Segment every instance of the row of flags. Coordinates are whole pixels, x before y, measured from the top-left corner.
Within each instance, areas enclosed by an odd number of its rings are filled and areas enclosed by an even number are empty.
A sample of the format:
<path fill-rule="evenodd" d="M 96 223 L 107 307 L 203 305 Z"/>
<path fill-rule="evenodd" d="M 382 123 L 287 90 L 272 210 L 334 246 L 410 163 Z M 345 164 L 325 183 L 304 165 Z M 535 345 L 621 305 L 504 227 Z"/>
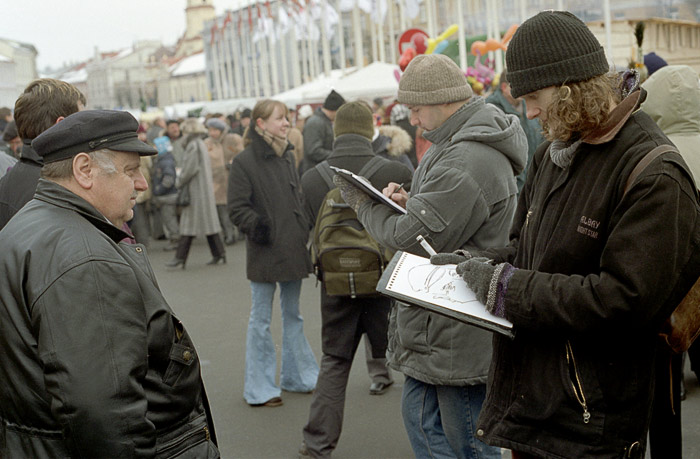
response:
<path fill-rule="evenodd" d="M 274 14 L 270 1 L 256 2 L 235 12 L 228 11 L 220 26 L 216 18 L 210 30 L 210 41 L 211 47 L 222 38 L 226 30 L 231 30 L 235 20 L 238 37 L 243 34 L 243 23 L 247 21 L 248 30 L 252 32 L 252 40 L 256 42 L 267 37 L 273 42 L 284 38 L 293 26 L 297 40 L 319 40 L 321 36 L 319 24 L 325 24 L 326 37 L 330 39 L 334 36 L 335 28 L 340 20 L 339 13 L 329 0 L 325 2 L 318 0 L 281 0 L 277 2 L 277 10 Z M 361 11 L 371 15 L 373 22 L 380 24 L 384 23 L 388 9 L 387 2 L 393 0 L 337 0 L 336 4 L 341 13 L 351 11 L 356 7 Z M 399 0 L 403 7 L 406 17 L 414 20 L 419 15 L 419 0 Z"/>

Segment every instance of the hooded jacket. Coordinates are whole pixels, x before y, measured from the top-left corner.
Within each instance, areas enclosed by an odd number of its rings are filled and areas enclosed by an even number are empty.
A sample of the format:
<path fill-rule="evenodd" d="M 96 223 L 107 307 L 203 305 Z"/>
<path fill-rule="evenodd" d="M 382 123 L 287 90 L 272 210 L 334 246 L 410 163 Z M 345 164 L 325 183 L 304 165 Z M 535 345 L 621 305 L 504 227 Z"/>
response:
<path fill-rule="evenodd" d="M 216 447 L 207 440 L 214 435 L 206 414 L 204 388 L 201 379 L 199 357 L 187 332 L 160 292 L 143 245 L 118 243 L 128 235 L 112 225 L 88 202 L 59 185 L 42 179 L 38 184 L 35 198 L 26 205 L 0 233 L 0 325 L 0 346 L 4 351 L 0 366 L 0 457 L 171 457 L 178 454 L 189 457 L 217 457 Z"/>
<path fill-rule="evenodd" d="M 484 248 L 506 243 L 515 208 L 517 189 L 515 177 L 525 168 L 527 153 L 526 138 L 516 117 L 502 112 L 479 97 L 473 97 L 439 127 L 423 135 L 433 143 L 414 174 L 406 215 L 399 215 L 385 205 L 366 202 L 358 208 L 358 218 L 377 241 L 391 248 L 427 256 L 415 237 L 422 234 L 437 252 L 448 252 L 467 247 Z M 440 385 L 466 385 L 483 384 L 486 380 L 491 354 L 491 333 L 433 313 L 418 307 L 398 304 L 392 311 L 389 328 L 389 364 L 395 369 L 425 383 Z"/>
<path fill-rule="evenodd" d="M 528 157 L 527 164 L 529 165 L 538 146 L 545 141 L 542 132 L 542 128 L 538 119 L 528 119 L 526 115 L 526 105 L 525 101 L 521 101 L 521 110 L 516 109 L 505 97 L 499 85 L 494 92 L 485 101 L 500 108 L 505 113 L 517 116 L 524 131 L 527 138 L 528 148 Z M 519 190 L 522 189 L 525 182 L 527 171 L 527 167 L 518 175 L 517 180 Z"/>
<path fill-rule="evenodd" d="M 678 149 L 694 176 L 696 185 L 700 179 L 700 81 L 697 73 L 689 66 L 674 65 L 661 68 L 641 85 L 648 93 L 647 100 L 643 103 L 642 108 L 652 118 Z"/>
<path fill-rule="evenodd" d="M 518 204 L 509 248 L 484 251 L 484 256 L 513 264 L 518 270 L 511 276 L 505 296 L 505 317 L 514 324 L 515 339 L 494 335 L 494 356 L 489 375 L 487 397 L 480 414 L 477 435 L 489 444 L 548 458 L 594 457 L 643 457 L 652 404 L 655 355 L 658 329 L 700 274 L 686 269 L 693 251 L 698 249 L 698 200 L 688 168 L 678 154 L 668 152 L 650 163 L 623 197 L 626 182 L 633 168 L 653 148 L 670 142 L 639 105 L 644 100 L 644 90 L 636 90 L 614 109 L 610 122 L 581 142 L 567 168 L 558 167 L 550 157 L 548 142 L 537 150 Z"/>

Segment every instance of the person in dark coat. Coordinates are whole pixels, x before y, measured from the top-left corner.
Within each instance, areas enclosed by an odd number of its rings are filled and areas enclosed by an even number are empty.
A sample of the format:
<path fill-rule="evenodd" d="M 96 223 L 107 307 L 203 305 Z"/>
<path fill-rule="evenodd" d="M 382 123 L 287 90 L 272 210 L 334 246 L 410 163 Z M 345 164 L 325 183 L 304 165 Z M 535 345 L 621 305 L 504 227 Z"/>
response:
<path fill-rule="evenodd" d="M 303 430 L 304 442 L 301 453 L 316 457 L 328 457 L 335 448 L 341 433 L 345 399 L 345 391 L 352 362 L 362 334 L 366 332 L 375 358 L 382 358 L 386 355 L 388 316 L 390 308 L 390 299 L 379 295 L 352 299 L 348 297 L 328 296 L 322 282 L 321 287 L 322 344 L 323 355 L 316 389 L 312 397 L 308 422 Z M 361 102 L 345 103 L 338 111 L 334 127 L 336 138 L 327 164 L 357 173 L 375 156 L 370 141 L 374 133 L 373 115 L 368 106 Z M 324 197 L 330 188 L 317 169 L 313 168 L 305 173 L 301 180 L 306 200 L 306 208 L 310 221 L 315 221 Z M 376 188 L 382 189 L 391 181 L 409 184 L 412 174 L 408 167 L 383 158 L 381 166 L 369 179 Z"/>
<path fill-rule="evenodd" d="M 85 96 L 71 84 L 58 80 L 46 78 L 35 80 L 28 85 L 15 103 L 15 121 L 19 136 L 24 140 L 19 161 L 11 170 L 0 179 L 0 230 L 4 227 L 13 215 L 33 197 L 40 174 L 43 159 L 31 148 L 31 141 L 41 133 L 69 115 L 82 109 L 86 103 Z"/>
<path fill-rule="evenodd" d="M 317 109 L 314 114 L 307 119 L 304 125 L 303 133 L 304 151 L 304 157 L 300 166 L 300 175 L 312 168 L 317 164 L 326 159 L 330 155 L 334 139 L 333 128 L 333 123 L 337 111 L 345 102 L 344 98 L 334 90 L 331 90 L 324 102 L 323 106 Z"/>
<path fill-rule="evenodd" d="M 488 394 L 478 421 L 478 436 L 488 444 L 513 450 L 513 457 L 608 457 L 643 458 L 652 406 L 655 362 L 659 342 L 658 331 L 700 274 L 686 269 L 699 242 L 693 239 L 699 222 L 698 196 L 689 168 L 679 153 L 668 152 L 651 161 L 627 188 L 630 173 L 651 150 L 671 142 L 651 118 L 639 108 L 646 96 L 644 88 L 626 86 L 616 73 L 610 72 L 603 48 L 586 25 L 568 11 L 543 11 L 521 24 L 508 45 L 506 60 L 512 95 L 526 100 L 529 118 L 540 118 L 547 141 L 536 150 L 517 208 L 508 246 L 470 254 L 487 256 L 460 262 L 456 269 L 489 311 L 514 323 L 515 339 L 494 334 L 493 357 L 488 379 Z"/>
<path fill-rule="evenodd" d="M 304 211 L 303 198 L 291 146 L 286 137 L 289 126 L 286 104 L 265 98 L 256 104 L 251 115 L 251 123 L 244 136 L 247 147 L 232 160 L 228 189 L 228 208 L 231 219 L 246 236 L 246 271 L 251 284 L 252 304 L 246 340 L 246 359 L 244 397 L 247 403 L 254 406 L 278 406 L 282 404 L 280 387 L 286 391 L 307 393 L 314 389 L 318 373 L 318 365 L 303 331 L 303 320 L 298 308 L 302 281 L 311 271 L 311 262 L 306 245 L 311 225 Z M 274 342 L 270 330 L 273 297 L 278 283 L 280 288 L 283 329 L 281 374 L 279 387 L 275 382 L 277 360 Z"/>
<path fill-rule="evenodd" d="M 167 303 L 159 289 L 143 245 L 120 242 L 128 236 L 120 229 L 132 217 L 136 194 L 149 188 L 139 169 L 139 156 L 156 154 L 154 149 L 136 137 L 137 121 L 128 112 L 94 110 L 75 113 L 33 139 L 32 147 L 44 164 L 35 195 L 0 232 L 0 264 L 4 269 L 0 281 L 0 345 L 4 353 L 0 366 L 0 457 L 182 457 L 215 458 L 219 456 L 200 372 L 200 359 L 186 329 Z"/>

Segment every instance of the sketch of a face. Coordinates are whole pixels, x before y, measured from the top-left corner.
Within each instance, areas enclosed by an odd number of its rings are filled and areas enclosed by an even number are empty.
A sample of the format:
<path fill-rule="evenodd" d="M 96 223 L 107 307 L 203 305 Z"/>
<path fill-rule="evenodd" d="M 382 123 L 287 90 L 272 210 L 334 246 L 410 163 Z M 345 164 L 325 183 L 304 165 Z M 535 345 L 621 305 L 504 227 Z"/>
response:
<path fill-rule="evenodd" d="M 448 266 L 444 266 L 428 264 L 413 267 L 410 269 L 408 278 L 410 286 L 414 291 L 428 293 L 432 295 L 435 300 L 439 298 L 459 303 L 465 303 L 454 298 L 452 294 L 456 291 L 456 282 L 464 282 L 454 269 L 454 265 Z"/>

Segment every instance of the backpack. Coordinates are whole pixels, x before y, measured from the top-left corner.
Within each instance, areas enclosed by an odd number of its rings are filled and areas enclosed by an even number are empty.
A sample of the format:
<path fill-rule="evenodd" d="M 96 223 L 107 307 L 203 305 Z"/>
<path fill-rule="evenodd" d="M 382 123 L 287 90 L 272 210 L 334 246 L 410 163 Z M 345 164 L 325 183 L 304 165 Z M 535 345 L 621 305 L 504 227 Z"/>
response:
<path fill-rule="evenodd" d="M 317 278 L 322 281 L 329 296 L 347 296 L 351 298 L 369 295 L 377 295 L 376 287 L 385 267 L 393 253 L 380 245 L 372 238 L 359 221 L 354 210 L 343 201 L 339 190 L 332 182 L 334 174 L 326 160 L 314 166 L 330 189 L 325 196 L 315 222 L 311 247 L 311 256 Z M 372 157 L 357 174 L 369 179 L 383 164 L 384 160 L 379 157 Z"/>
<path fill-rule="evenodd" d="M 700 230 L 696 227 L 695 231 L 690 240 L 695 246 L 689 261 L 684 268 L 679 282 L 687 285 L 693 281 L 692 286 L 670 316 L 662 326 L 659 335 L 665 345 L 674 353 L 681 354 L 687 350 L 700 333 L 700 280 L 697 276 L 700 271 L 699 247 L 700 243 Z M 660 145 L 649 152 L 635 167 L 628 177 L 623 193 L 623 197 L 632 185 L 634 181 L 649 164 L 657 157 L 666 152 L 679 152 L 671 145 Z"/>

